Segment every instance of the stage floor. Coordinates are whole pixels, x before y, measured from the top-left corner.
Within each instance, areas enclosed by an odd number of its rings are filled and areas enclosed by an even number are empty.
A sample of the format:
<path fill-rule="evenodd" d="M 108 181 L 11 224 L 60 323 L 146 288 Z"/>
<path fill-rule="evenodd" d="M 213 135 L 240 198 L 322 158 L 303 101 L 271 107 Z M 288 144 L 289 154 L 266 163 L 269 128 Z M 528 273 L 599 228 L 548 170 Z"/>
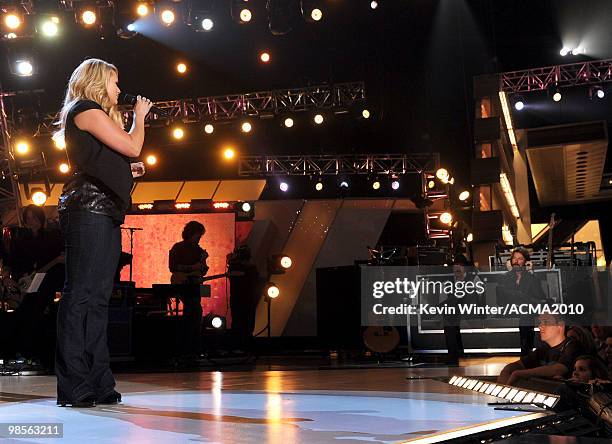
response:
<path fill-rule="evenodd" d="M 399 368 L 278 371 L 257 367 L 252 371 L 134 374 L 117 374 L 118 388 L 123 394 L 123 403 L 116 406 L 77 409 L 57 407 L 55 403 L 55 378 L 46 376 L 0 376 L 0 423 L 63 423 L 64 437 L 60 442 L 149 443 L 194 442 L 219 443 L 381 443 L 402 442 L 439 434 L 447 431 L 507 419 L 522 421 L 530 414 L 495 410 L 486 404 L 496 399 L 483 395 L 467 392 L 431 378 L 459 375 L 481 376 L 498 374 L 505 361 L 492 359 L 484 361 L 473 361 L 460 368 Z M 56 440 L 29 438 L 19 442 L 51 442 Z"/>

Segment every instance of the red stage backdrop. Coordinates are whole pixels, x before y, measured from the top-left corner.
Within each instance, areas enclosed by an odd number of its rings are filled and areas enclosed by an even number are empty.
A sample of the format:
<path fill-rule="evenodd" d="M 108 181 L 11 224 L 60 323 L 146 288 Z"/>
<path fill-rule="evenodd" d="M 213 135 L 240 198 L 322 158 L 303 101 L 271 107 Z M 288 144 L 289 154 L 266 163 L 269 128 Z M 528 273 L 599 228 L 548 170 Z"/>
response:
<path fill-rule="evenodd" d="M 209 257 L 207 261 L 209 268 L 208 275 L 221 274 L 226 271 L 226 256 L 233 251 L 235 244 L 235 215 L 231 213 L 209 214 L 130 215 L 126 216 L 124 227 L 138 227 L 144 230 L 134 232 L 134 260 L 133 279 L 139 288 L 151 287 L 153 283 L 170 283 L 170 273 L 168 267 L 168 254 L 174 243 L 181 241 L 181 235 L 184 225 L 193 219 L 205 225 L 206 231 L 200 242 L 200 246 L 208 251 Z M 217 314 L 225 315 L 229 299 L 229 285 L 224 278 L 207 282 L 211 287 L 212 298 L 202 298 L 202 305 L 205 314 L 211 311 Z M 125 253 L 130 251 L 129 231 L 122 230 L 122 249 Z M 125 281 L 129 280 L 129 266 L 125 266 L 121 274 L 121 279 Z"/>

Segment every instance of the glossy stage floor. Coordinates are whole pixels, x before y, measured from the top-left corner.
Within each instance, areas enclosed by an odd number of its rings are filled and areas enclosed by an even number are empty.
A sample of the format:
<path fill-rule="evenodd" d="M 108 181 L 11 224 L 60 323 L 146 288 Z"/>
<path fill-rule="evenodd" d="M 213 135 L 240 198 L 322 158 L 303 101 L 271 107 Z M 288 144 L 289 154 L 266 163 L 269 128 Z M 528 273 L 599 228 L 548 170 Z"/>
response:
<path fill-rule="evenodd" d="M 466 361 L 460 368 L 398 368 L 326 369 L 276 370 L 274 366 L 259 365 L 248 371 L 206 371 L 185 373 L 117 374 L 118 388 L 123 394 L 123 404 L 87 409 L 60 408 L 55 405 L 55 379 L 49 376 L 0 376 L 0 423 L 62 423 L 64 436 L 61 442 L 148 443 L 198 442 L 215 443 L 344 443 L 437 442 L 451 431 L 464 432 L 471 427 L 495 428 L 508 422 L 521 422 L 541 415 L 497 410 L 488 405 L 494 398 L 453 387 L 437 379 L 457 374 L 473 376 L 497 375 L 508 358 Z M 57 440 L 45 438 L 27 438 L 19 442 L 51 442 Z"/>

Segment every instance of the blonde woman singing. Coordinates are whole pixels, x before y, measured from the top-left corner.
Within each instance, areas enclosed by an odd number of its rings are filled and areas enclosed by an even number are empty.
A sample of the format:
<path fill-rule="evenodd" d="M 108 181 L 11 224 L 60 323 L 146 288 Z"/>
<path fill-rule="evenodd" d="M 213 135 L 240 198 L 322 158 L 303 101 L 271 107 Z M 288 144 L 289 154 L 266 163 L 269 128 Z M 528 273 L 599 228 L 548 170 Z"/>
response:
<path fill-rule="evenodd" d="M 66 279 L 58 310 L 56 364 L 58 405 L 76 407 L 92 407 L 98 404 L 118 404 L 122 397 L 115 389 L 115 381 L 110 369 L 107 339 L 108 306 L 121 248 L 121 235 L 120 226 L 131 203 L 130 194 L 134 177 L 144 174 L 142 163 L 130 165 L 130 158 L 139 157 L 143 145 L 145 133 L 144 120 L 152 105 L 150 100 L 139 96 L 134 106 L 132 127 L 129 132 L 124 131 L 121 114 L 117 110 L 119 93 L 117 68 L 103 60 L 87 59 L 76 68 L 70 77 L 58 124 L 60 128 L 53 137 L 65 139 L 68 158 L 74 174 L 65 184 L 58 206 L 61 228 L 65 239 Z"/>

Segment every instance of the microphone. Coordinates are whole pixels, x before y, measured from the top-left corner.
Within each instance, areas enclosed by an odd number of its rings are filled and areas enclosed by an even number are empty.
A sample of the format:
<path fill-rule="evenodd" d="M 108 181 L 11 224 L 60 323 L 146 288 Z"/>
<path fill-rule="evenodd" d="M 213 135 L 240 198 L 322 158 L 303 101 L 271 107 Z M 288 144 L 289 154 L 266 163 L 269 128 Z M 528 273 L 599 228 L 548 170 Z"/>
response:
<path fill-rule="evenodd" d="M 120 97 L 119 98 L 121 103 L 132 105 L 136 103 L 137 98 L 133 95 L 124 93 L 120 93 Z M 169 117 L 169 113 L 165 110 L 163 110 L 155 106 L 150 107 L 150 111 L 157 115 L 161 117 Z"/>

